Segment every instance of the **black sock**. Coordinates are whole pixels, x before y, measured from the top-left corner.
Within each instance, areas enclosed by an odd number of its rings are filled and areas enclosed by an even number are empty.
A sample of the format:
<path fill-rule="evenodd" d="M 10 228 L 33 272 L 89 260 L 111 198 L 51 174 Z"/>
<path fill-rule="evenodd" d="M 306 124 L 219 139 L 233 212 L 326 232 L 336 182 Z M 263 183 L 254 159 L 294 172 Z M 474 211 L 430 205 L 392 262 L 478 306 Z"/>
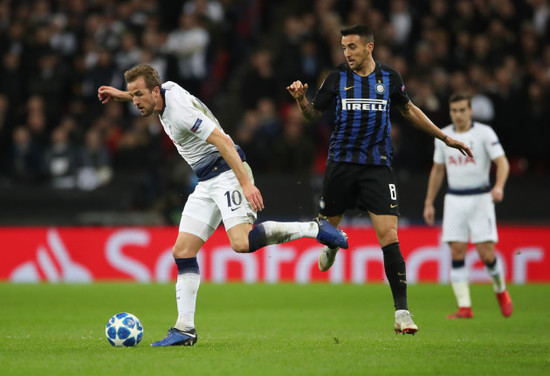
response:
<path fill-rule="evenodd" d="M 180 274 L 189 273 L 193 273 L 200 274 L 199 271 L 199 267 L 196 256 L 191 258 L 177 258 L 176 257 L 175 262 L 177 266 L 178 275 Z"/>
<path fill-rule="evenodd" d="M 497 262 L 496 256 L 492 262 L 485 263 L 485 264 L 489 269 L 493 269 Z"/>
<path fill-rule="evenodd" d="M 255 252 L 257 250 L 267 245 L 267 238 L 265 229 L 263 224 L 259 224 L 252 229 L 249 233 L 248 237 L 249 241 L 249 253 Z"/>
<path fill-rule="evenodd" d="M 402 256 L 398 242 L 383 247 L 384 265 L 386 276 L 389 282 L 394 301 L 395 310 L 408 310 L 407 299 L 407 293 L 406 270 L 405 262 Z"/>
<path fill-rule="evenodd" d="M 452 260 L 452 268 L 460 268 L 465 266 L 465 260 Z"/>

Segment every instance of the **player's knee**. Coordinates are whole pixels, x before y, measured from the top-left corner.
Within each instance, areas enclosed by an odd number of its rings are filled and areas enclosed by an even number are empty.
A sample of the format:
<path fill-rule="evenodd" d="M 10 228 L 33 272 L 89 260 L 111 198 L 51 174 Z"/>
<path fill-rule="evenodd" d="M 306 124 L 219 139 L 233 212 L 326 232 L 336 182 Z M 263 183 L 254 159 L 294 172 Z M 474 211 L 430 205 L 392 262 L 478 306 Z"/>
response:
<path fill-rule="evenodd" d="M 172 247 L 172 254 L 174 258 L 174 259 L 183 258 L 187 258 L 196 257 L 196 253 L 192 250 L 184 246 L 182 246 L 177 244 Z"/>
<path fill-rule="evenodd" d="M 487 265 L 488 264 L 492 264 L 495 260 L 495 258 L 494 254 L 480 254 L 480 259 L 483 263 Z"/>
<path fill-rule="evenodd" d="M 379 234 L 379 243 L 383 246 L 398 242 L 398 240 L 397 231 L 393 229 L 389 229 L 384 231 Z"/>
<path fill-rule="evenodd" d="M 249 243 L 247 238 L 242 238 L 244 239 L 238 239 L 231 241 L 231 246 L 234 251 L 238 253 L 248 253 L 249 251 Z"/>

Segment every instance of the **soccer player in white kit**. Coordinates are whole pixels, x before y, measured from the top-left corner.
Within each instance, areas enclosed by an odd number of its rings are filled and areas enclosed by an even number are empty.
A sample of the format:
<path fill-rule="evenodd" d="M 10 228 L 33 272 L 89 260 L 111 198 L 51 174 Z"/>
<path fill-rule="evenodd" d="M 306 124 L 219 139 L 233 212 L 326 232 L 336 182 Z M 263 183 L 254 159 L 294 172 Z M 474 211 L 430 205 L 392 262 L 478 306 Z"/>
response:
<path fill-rule="evenodd" d="M 462 155 L 454 149 L 445 147 L 444 143 L 436 139 L 432 168 L 428 183 L 423 215 L 428 225 L 433 226 L 435 213 L 433 202 L 442 184 L 446 169 L 447 174 L 448 188 L 444 201 L 444 207 L 442 231 L 442 241 L 448 242 L 451 250 L 452 266 L 450 276 L 451 284 L 458 303 L 458 311 L 447 318 L 473 318 L 468 280 L 468 271 L 465 264 L 468 241 L 475 244 L 479 255 L 493 281 L 493 287 L 503 315 L 507 317 L 513 313 L 513 305 L 505 284 L 505 277 L 501 261 L 495 255 L 495 244 L 498 240 L 494 203 L 502 202 L 504 195 L 504 188 L 509 172 L 509 164 L 496 133 L 487 125 L 472 121 L 471 97 L 464 94 L 454 94 L 449 98 L 450 114 L 452 124 L 442 129 L 444 133 L 469 145 L 473 153 L 473 158 Z M 496 164 L 496 181 L 491 189 L 489 178 L 491 161 Z"/>
<path fill-rule="evenodd" d="M 162 83 L 157 71 L 149 65 L 139 65 L 125 72 L 127 92 L 108 86 L 101 86 L 98 90 L 98 99 L 105 104 L 111 100 L 132 102 L 144 117 L 154 113 L 158 115 L 164 129 L 181 155 L 197 175 L 199 182 L 184 206 L 176 242 L 172 250 L 178 272 L 176 284 L 176 294 L 178 317 L 175 325 L 165 338 L 152 344 L 152 346 L 193 346 L 197 340 L 194 319 L 197 293 L 200 282 L 199 266 L 196 257 L 201 247 L 223 220 L 232 249 L 240 253 L 248 253 L 270 244 L 277 244 L 305 237 L 315 238 L 322 244 L 333 247 L 349 248 L 346 235 L 325 220 L 319 218 L 310 222 L 264 222 L 253 228 L 257 212 L 264 208 L 262 195 L 254 183 L 251 171 L 247 163 L 243 152 L 223 130 L 217 120 L 205 105 L 176 83 L 170 81 Z"/>

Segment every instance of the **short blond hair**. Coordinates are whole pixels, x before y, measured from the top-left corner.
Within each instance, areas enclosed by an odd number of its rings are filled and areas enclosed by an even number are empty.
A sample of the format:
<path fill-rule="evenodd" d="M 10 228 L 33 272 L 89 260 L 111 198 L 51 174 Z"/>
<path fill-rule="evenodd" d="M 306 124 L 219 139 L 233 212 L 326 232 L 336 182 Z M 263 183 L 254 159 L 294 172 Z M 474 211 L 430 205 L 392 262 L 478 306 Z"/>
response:
<path fill-rule="evenodd" d="M 127 83 L 135 82 L 139 77 L 143 77 L 147 88 L 152 91 L 156 86 L 160 86 L 163 85 L 158 72 L 153 66 L 142 64 L 144 65 L 139 65 L 127 70 L 124 74 L 125 79 Z"/>

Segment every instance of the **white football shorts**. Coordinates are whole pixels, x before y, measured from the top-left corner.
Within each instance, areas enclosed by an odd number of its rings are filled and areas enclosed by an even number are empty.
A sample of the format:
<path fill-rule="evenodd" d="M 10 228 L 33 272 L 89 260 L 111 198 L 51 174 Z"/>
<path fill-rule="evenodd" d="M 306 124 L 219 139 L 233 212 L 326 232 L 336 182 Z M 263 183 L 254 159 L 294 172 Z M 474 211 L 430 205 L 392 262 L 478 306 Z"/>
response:
<path fill-rule="evenodd" d="M 447 242 L 452 242 L 452 241 L 477 243 L 491 241 L 496 243 L 498 240 L 496 221 L 495 208 L 490 191 L 487 193 L 468 195 L 462 195 L 446 194 L 444 201 L 444 209 L 442 231 L 442 241 Z"/>
<path fill-rule="evenodd" d="M 229 170 L 215 177 L 205 181 L 200 181 L 195 188 L 194 192 L 189 196 L 183 210 L 179 228 L 180 232 L 190 233 L 197 236 L 206 241 L 223 220 L 226 231 L 235 226 L 242 223 L 248 223 L 252 224 L 256 221 L 257 215 L 244 195 L 241 187 L 233 171 Z M 244 165 L 252 182 L 254 182 L 251 169 L 245 161 Z"/>

